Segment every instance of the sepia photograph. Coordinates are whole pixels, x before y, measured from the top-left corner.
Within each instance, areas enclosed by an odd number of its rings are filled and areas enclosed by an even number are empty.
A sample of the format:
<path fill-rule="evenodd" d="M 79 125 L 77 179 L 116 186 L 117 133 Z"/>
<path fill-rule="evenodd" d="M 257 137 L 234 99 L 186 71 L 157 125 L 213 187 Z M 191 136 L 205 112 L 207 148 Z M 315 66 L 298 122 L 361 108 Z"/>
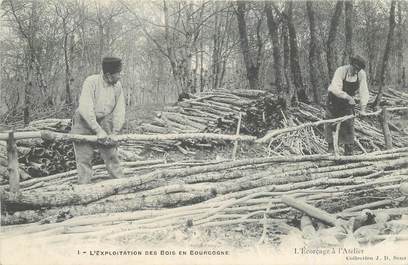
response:
<path fill-rule="evenodd" d="M 408 0 L 268 0 L 264 1 L 202 0 L 0 0 L 0 265 L 106 265 L 110 264 L 183 265 L 258 265 L 349 264 L 408 265 Z"/>

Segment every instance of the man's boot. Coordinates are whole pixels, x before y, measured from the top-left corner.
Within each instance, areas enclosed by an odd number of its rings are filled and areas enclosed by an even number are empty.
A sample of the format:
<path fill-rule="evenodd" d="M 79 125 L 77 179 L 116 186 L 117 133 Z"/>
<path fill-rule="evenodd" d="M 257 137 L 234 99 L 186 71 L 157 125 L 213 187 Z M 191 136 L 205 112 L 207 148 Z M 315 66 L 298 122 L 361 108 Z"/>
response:
<path fill-rule="evenodd" d="M 344 149 L 346 157 L 347 156 L 353 155 L 353 144 L 345 144 Z"/>
<path fill-rule="evenodd" d="M 334 154 L 334 144 L 332 143 L 328 143 L 328 151 L 327 152 L 331 154 Z"/>

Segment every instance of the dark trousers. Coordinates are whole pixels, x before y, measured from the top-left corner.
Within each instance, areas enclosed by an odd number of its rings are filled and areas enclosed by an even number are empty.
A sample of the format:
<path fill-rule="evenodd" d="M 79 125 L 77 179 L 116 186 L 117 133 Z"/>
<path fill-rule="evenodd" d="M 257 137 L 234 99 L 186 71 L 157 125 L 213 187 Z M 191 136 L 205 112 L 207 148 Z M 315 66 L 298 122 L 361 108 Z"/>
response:
<path fill-rule="evenodd" d="M 342 122 L 340 126 L 339 135 L 339 144 L 354 144 L 354 137 L 355 133 L 354 126 L 354 118 Z M 334 109 L 331 105 L 327 105 L 325 111 L 325 119 L 332 119 L 341 117 L 354 114 L 353 107 L 349 106 L 345 106 L 341 109 Z M 329 124 L 325 124 L 324 128 L 325 130 L 326 141 L 330 144 L 334 143 L 333 142 L 333 133 L 336 129 L 336 125 Z"/>
<path fill-rule="evenodd" d="M 91 182 L 92 174 L 92 166 L 93 152 L 95 148 L 98 148 L 101 156 L 104 161 L 107 170 L 111 177 L 116 178 L 123 178 L 123 172 L 120 163 L 117 151 L 117 147 L 108 147 L 97 145 L 92 143 L 84 142 L 74 142 L 74 149 L 76 158 L 78 178 L 78 184 L 86 184 Z M 73 118 L 73 124 L 72 128 L 71 133 L 75 134 L 88 135 L 94 135 L 94 134 L 86 122 L 77 111 Z M 109 116 L 98 121 L 102 128 L 109 134 L 111 133 L 112 129 L 112 122 Z"/>

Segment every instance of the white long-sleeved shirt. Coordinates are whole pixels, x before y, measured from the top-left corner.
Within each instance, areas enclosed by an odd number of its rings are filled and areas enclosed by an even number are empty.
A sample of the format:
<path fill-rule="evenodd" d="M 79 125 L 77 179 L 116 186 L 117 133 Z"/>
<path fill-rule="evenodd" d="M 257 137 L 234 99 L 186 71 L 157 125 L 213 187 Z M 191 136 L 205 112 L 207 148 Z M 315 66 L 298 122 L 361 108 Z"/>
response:
<path fill-rule="evenodd" d="M 119 132 L 123 125 L 125 120 L 125 102 L 124 95 L 121 84 L 119 81 L 114 85 L 109 85 L 103 78 L 103 74 L 90 75 L 85 79 L 80 97 L 78 110 L 80 114 L 85 120 L 93 131 L 97 133 L 104 129 L 98 124 L 97 120 L 106 116 L 112 113 L 112 121 L 113 125 L 112 132 L 115 133 Z"/>
<path fill-rule="evenodd" d="M 338 68 L 335 72 L 334 76 L 328 89 L 331 92 L 335 95 L 341 98 L 347 98 L 348 94 L 343 90 L 343 80 L 345 79 L 346 81 L 353 82 L 357 81 L 357 77 L 358 75 L 359 85 L 360 104 L 363 109 L 366 106 L 369 100 L 369 93 L 366 74 L 364 70 L 360 70 L 357 75 L 351 76 L 350 65 L 346 65 Z"/>

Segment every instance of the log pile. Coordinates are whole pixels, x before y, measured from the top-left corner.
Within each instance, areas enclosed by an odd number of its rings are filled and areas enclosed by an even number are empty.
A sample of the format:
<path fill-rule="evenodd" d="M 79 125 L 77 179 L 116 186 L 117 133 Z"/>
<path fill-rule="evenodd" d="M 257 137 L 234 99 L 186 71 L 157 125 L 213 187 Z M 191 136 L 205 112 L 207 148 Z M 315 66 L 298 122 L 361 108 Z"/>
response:
<path fill-rule="evenodd" d="M 281 106 L 275 103 L 273 94 L 268 96 L 269 100 L 265 100 L 268 104 L 258 104 L 259 99 L 267 95 L 267 91 L 255 90 L 220 90 L 203 92 L 191 95 L 189 99 L 179 102 L 175 106 L 166 108 L 166 111 L 157 112 L 154 121 L 147 123 L 142 123 L 140 127 L 140 132 L 148 134 L 191 133 L 196 133 L 201 132 L 231 134 L 235 133 L 240 112 L 244 112 L 244 120 L 247 112 L 256 115 L 260 112 L 261 116 L 256 120 L 251 120 L 252 124 L 247 123 L 243 123 L 242 130 L 243 134 L 251 134 L 258 124 L 255 123 L 262 120 L 262 112 L 264 112 L 265 106 L 269 107 L 269 112 L 272 105 L 277 111 Z M 152 150 L 160 152 L 164 152 L 176 148 L 184 154 L 191 153 L 190 148 L 205 147 L 211 147 L 220 142 L 208 141 L 182 140 L 184 141 L 161 141 L 150 145 Z M 134 143 L 142 146 L 146 143 Z M 268 122 L 273 121 L 268 115 Z M 260 106 L 260 110 L 255 109 Z"/>
<path fill-rule="evenodd" d="M 7 184 L 1 187 L 3 208 L 2 225 L 33 222 L 49 223 L 63 212 L 65 217 L 121 212 L 129 212 L 127 216 L 135 216 L 131 227 L 137 230 L 154 227 L 165 228 L 188 224 L 196 226 L 213 226 L 260 221 L 265 216 L 271 219 L 297 215 L 291 208 L 281 201 L 283 195 L 295 196 L 332 213 L 340 212 L 348 208 L 358 211 L 366 208 L 401 207 L 404 195 L 399 192 L 398 188 L 401 183 L 408 181 L 408 152 L 407 147 L 393 150 L 349 157 L 322 155 L 296 156 L 278 156 L 230 161 L 189 161 L 170 163 L 156 162 L 130 162 L 124 164 L 126 179 L 109 179 L 103 165 L 97 166 L 93 185 L 76 185 L 75 171 L 21 182 L 23 192 L 17 196 L 9 193 Z M 120 234 L 124 232 L 122 228 L 113 230 Z M 150 216 L 142 215 L 148 211 Z M 168 218 L 174 215 L 178 218 Z"/>
<path fill-rule="evenodd" d="M 401 234 L 407 227 L 406 221 L 400 217 L 408 214 L 407 195 L 400 192 L 400 185 L 408 182 L 408 148 L 349 157 L 320 155 L 286 157 L 282 156 L 231 161 L 187 161 L 172 163 L 161 161 L 135 162 L 124 164 L 127 179 L 109 180 L 103 166 L 97 166 L 93 185 L 77 186 L 75 182 L 76 175 L 72 172 L 22 182 L 25 191 L 19 196 L 9 196 L 6 186 L 2 186 L 3 214 L 2 225 L 32 222 L 38 223 L 29 227 L 2 233 L 3 238 L 26 234 L 46 233 L 50 241 L 53 236 L 69 239 L 73 235 L 79 239 L 122 240 L 158 231 L 231 227 L 253 224 L 262 231 L 261 242 L 268 236 L 277 236 L 284 241 L 289 231 L 302 231 L 301 236 L 315 244 L 319 240 L 319 246 L 334 246 L 342 244 L 346 235 L 353 234 L 355 241 L 362 244 L 379 242 L 393 236 L 399 240 L 407 240 L 406 235 Z M 276 228 L 280 235 L 271 235 L 270 227 Z M 301 220 L 295 226 L 294 220 Z M 19 207 L 13 209 L 18 202 Z"/>

